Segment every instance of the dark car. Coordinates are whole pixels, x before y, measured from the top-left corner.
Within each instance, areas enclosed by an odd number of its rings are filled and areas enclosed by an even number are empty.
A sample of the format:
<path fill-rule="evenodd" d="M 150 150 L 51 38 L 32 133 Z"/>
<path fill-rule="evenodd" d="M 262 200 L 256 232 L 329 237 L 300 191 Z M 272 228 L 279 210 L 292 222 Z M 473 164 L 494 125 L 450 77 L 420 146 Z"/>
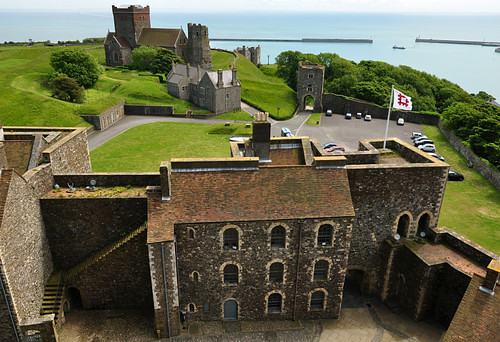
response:
<path fill-rule="evenodd" d="M 356 112 L 356 119 L 361 119 L 362 117 L 362 113 L 358 112 L 357 114 Z"/>
<path fill-rule="evenodd" d="M 448 181 L 462 181 L 464 180 L 464 176 L 463 175 L 451 170 L 448 173 Z"/>
<path fill-rule="evenodd" d="M 325 149 L 330 148 L 336 146 L 337 146 L 337 144 L 332 142 L 330 142 L 323 145 L 324 150 Z"/>

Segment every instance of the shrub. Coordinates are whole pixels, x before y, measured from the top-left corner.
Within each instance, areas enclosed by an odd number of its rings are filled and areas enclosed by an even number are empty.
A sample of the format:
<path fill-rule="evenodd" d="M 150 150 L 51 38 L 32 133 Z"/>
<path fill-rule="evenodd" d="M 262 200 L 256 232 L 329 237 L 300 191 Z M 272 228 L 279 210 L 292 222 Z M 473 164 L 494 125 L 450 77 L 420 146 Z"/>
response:
<path fill-rule="evenodd" d="M 56 72 L 64 73 L 69 77 L 75 79 L 79 85 L 85 88 L 90 88 L 97 82 L 99 75 L 103 72 L 103 68 L 99 65 L 97 60 L 95 57 L 81 49 L 77 48 L 72 48 L 70 49 L 65 49 L 52 53 L 50 60 L 50 64 Z"/>
<path fill-rule="evenodd" d="M 49 75 L 45 81 L 45 85 L 51 92 L 53 96 L 58 98 L 64 101 L 82 103 L 84 96 L 83 88 L 79 85 L 75 79 L 71 78 L 64 74 L 60 73 L 54 73 Z"/>

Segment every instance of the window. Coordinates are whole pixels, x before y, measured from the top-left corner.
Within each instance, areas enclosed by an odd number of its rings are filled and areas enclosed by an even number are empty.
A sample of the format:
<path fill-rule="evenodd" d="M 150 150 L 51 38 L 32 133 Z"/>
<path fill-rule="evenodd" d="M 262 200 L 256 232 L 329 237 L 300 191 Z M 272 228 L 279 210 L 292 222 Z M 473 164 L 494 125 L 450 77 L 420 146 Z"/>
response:
<path fill-rule="evenodd" d="M 194 229 L 190 228 L 188 228 L 188 238 L 190 239 L 194 239 L 195 237 L 195 233 Z"/>
<path fill-rule="evenodd" d="M 314 78 L 314 74 L 308 74 L 308 78 L 310 79 Z"/>
<path fill-rule="evenodd" d="M 205 87 L 201 87 L 199 88 L 200 90 L 200 96 L 205 96 Z"/>
<path fill-rule="evenodd" d="M 191 304 L 188 305 L 188 309 L 190 313 L 192 313 L 196 311 L 195 309 L 195 305 L 191 303 Z"/>
<path fill-rule="evenodd" d="M 318 231 L 317 244 L 320 246 L 331 246 L 332 244 L 332 237 L 333 227 L 330 225 L 326 224 L 321 226 L 320 227 Z"/>
<path fill-rule="evenodd" d="M 187 91 L 187 86 L 182 86 L 182 91 Z"/>
<path fill-rule="evenodd" d="M 274 248 L 285 248 L 286 234 L 286 229 L 282 226 L 277 226 L 272 229 L 271 234 L 271 247 Z"/>
<path fill-rule="evenodd" d="M 328 261 L 324 260 L 320 260 L 315 263 L 313 279 L 316 280 L 326 280 L 328 275 L 328 269 L 329 265 Z"/>
<path fill-rule="evenodd" d="M 230 94 L 226 94 L 226 99 L 229 99 L 230 98 Z"/>
<path fill-rule="evenodd" d="M 409 228 L 410 220 L 410 218 L 406 213 L 399 218 L 397 232 L 401 237 L 407 237 Z"/>
<path fill-rule="evenodd" d="M 324 309 L 324 305 L 325 293 L 321 291 L 317 291 L 313 293 L 312 294 L 310 300 L 310 310 L 313 311 L 321 311 Z"/>
<path fill-rule="evenodd" d="M 282 311 L 282 298 L 281 294 L 278 293 L 274 293 L 270 295 L 268 299 L 268 313 L 278 313 Z"/>
<path fill-rule="evenodd" d="M 198 282 L 199 280 L 199 276 L 198 272 L 193 272 L 193 280 L 194 282 Z"/>
<path fill-rule="evenodd" d="M 224 267 L 224 283 L 227 284 L 238 284 L 238 267 L 233 264 L 229 264 Z"/>
<path fill-rule="evenodd" d="M 425 212 L 420 218 L 418 222 L 418 228 L 417 233 L 419 237 L 422 232 L 426 234 L 428 230 L 430 225 L 430 215 L 426 213 Z"/>
<path fill-rule="evenodd" d="M 225 250 L 234 249 L 234 250 L 238 250 L 239 246 L 238 239 L 239 239 L 237 230 L 233 228 L 229 228 L 224 231 L 223 236 L 223 246 Z"/>
<path fill-rule="evenodd" d="M 271 264 L 269 271 L 269 281 L 272 282 L 278 282 L 282 283 L 283 281 L 284 266 L 283 264 L 279 262 L 274 262 L 276 263 Z"/>
<path fill-rule="evenodd" d="M 310 92 L 314 91 L 313 90 L 313 88 L 311 87 L 307 87 L 307 91 Z"/>

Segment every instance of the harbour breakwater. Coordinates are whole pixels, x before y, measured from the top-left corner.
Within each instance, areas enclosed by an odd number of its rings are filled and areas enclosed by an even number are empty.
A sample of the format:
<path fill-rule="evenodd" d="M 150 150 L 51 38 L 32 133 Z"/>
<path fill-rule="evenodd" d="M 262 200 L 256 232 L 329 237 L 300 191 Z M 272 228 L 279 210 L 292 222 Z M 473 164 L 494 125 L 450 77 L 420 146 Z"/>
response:
<path fill-rule="evenodd" d="M 266 38 L 210 38 L 211 41 L 237 41 L 260 42 L 292 42 L 315 43 L 366 43 L 370 44 L 373 43 L 373 39 L 355 39 L 357 38 L 352 39 L 348 38 L 349 39 L 335 38 L 330 39 L 328 38 L 312 38 L 290 39 Z"/>
<path fill-rule="evenodd" d="M 451 40 L 433 39 L 417 38 L 416 37 L 415 42 L 431 43 L 452 44 L 473 45 L 487 46 L 491 46 L 495 47 L 496 46 L 500 47 L 500 42 L 492 42 L 478 41 L 456 40 Z"/>

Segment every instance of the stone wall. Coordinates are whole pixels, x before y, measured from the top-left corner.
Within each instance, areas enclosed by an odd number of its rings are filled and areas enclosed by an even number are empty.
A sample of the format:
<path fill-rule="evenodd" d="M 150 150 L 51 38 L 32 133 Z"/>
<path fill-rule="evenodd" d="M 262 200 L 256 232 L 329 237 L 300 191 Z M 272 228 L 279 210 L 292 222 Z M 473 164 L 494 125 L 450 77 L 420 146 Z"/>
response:
<path fill-rule="evenodd" d="M 439 121 L 439 127 L 447 139 L 450 144 L 470 162 L 472 163 L 472 167 L 491 183 L 492 183 L 495 188 L 500 191 L 500 173 L 496 171 L 488 165 L 480 158 L 469 148 L 462 143 L 452 132 L 442 127 L 442 123 L 443 122 Z"/>
<path fill-rule="evenodd" d="M 73 267 L 104 247 L 115 241 L 143 223 L 146 219 L 146 198 L 44 198 L 40 199 L 42 211 L 55 268 L 64 270 Z"/>
<path fill-rule="evenodd" d="M 36 197 L 39 198 L 41 197 L 53 188 L 54 182 L 51 164 L 43 164 L 26 172 L 23 177 L 32 187 Z"/>
<path fill-rule="evenodd" d="M 322 98 L 324 74 L 324 67 L 317 64 L 308 62 L 299 62 L 298 66 L 297 83 L 297 98 L 299 110 L 304 110 L 306 106 L 306 97 L 310 96 L 314 98 L 313 112 L 322 112 L 324 107 Z"/>
<path fill-rule="evenodd" d="M 11 292 L 9 287 L 5 276 L 5 272 L 4 268 L 2 264 L 2 259 L 0 256 L 0 341 L 16 341 L 16 339 L 21 333 L 19 329 L 19 321 L 15 309 Z"/>
<path fill-rule="evenodd" d="M 33 143 L 33 139 L 28 140 L 8 140 L 4 141 L 5 152 L 7 161 L 10 168 L 14 168 L 20 175 L 27 171 L 31 155 Z"/>
<path fill-rule="evenodd" d="M 83 119 L 92 124 L 98 130 L 104 130 L 106 129 L 123 118 L 125 114 L 124 115 L 125 100 L 112 107 L 98 115 L 80 115 Z"/>
<path fill-rule="evenodd" d="M 415 236 L 417 230 L 419 217 L 425 213 L 430 214 L 430 229 L 436 226 L 447 177 L 447 165 L 439 166 L 433 163 L 428 167 L 409 165 L 404 167 L 384 165 L 346 165 L 353 204 L 356 215 L 354 220 L 350 253 L 349 258 L 349 265 L 367 269 L 377 270 L 380 263 L 379 254 L 381 242 L 396 233 L 401 215 L 408 215 L 410 219 L 408 230 L 408 236 Z"/>
<path fill-rule="evenodd" d="M 174 106 L 145 105 L 124 105 L 124 111 L 125 115 L 136 115 L 159 116 L 171 116 L 174 112 Z"/>
<path fill-rule="evenodd" d="M 12 169 L 3 169 L 1 177 L 2 187 L 9 189 L 4 194 L 5 201 L 0 209 L 1 216 L 0 239 L 0 257 L 3 268 L 18 319 L 22 321 L 38 317 L 40 312 L 40 307 L 43 295 L 45 283 L 52 271 L 52 262 L 40 210 L 39 200 L 28 183 Z"/>
<path fill-rule="evenodd" d="M 75 288 L 80 291 L 83 307 L 85 309 L 108 309 L 134 307 L 137 308 L 152 308 L 152 302 L 151 287 L 146 239 L 147 230 L 144 231 L 112 252 L 82 271 L 73 278 L 66 282 L 66 289 Z"/>
<path fill-rule="evenodd" d="M 66 187 L 67 183 L 72 184 L 76 187 L 84 187 L 89 185 L 92 179 L 96 181 L 96 187 L 106 187 L 125 186 L 129 185 L 134 186 L 149 186 L 160 185 L 160 177 L 159 172 L 153 173 L 101 173 L 81 174 L 77 174 L 55 175 L 53 182 L 61 186 Z"/>
<path fill-rule="evenodd" d="M 348 112 L 357 113 L 357 112 L 370 114 L 372 118 L 387 119 L 388 108 L 384 108 L 362 100 L 352 98 L 348 98 L 333 94 L 323 94 L 322 101 L 324 111 L 328 110 L 332 110 L 333 113 L 344 114 Z M 401 117 L 407 122 L 422 124 L 427 124 L 437 126 L 439 121 L 439 116 L 426 115 L 414 112 L 391 110 L 390 120 L 394 121 Z"/>
<path fill-rule="evenodd" d="M 0 141 L 0 170 L 8 167 L 7 157 L 4 142 L 2 141 Z"/>
<path fill-rule="evenodd" d="M 50 147 L 43 152 L 43 158 L 45 163 L 51 163 L 54 174 L 79 173 L 88 173 L 92 171 L 88 147 L 87 137 L 85 128 L 75 128 L 72 132 Z"/>
<path fill-rule="evenodd" d="M 187 311 L 187 320 L 223 320 L 223 306 L 226 299 L 235 299 L 238 304 L 238 319 L 245 320 L 304 319 L 337 318 L 340 312 L 342 293 L 347 261 L 347 253 L 352 225 L 351 218 L 324 218 L 326 219 L 290 220 L 275 222 L 265 221 L 191 225 L 189 224 L 176 225 L 175 230 L 178 255 L 181 310 Z M 317 230 L 323 224 L 331 224 L 333 228 L 333 246 L 317 246 Z M 239 233 L 239 248 L 236 250 L 223 248 L 223 231 L 228 228 L 236 228 Z M 270 240 L 271 229 L 279 224 L 286 229 L 286 239 L 285 248 L 271 247 Z M 325 291 L 326 303 L 324 310 L 312 311 L 309 306 L 311 293 L 318 290 Z M 239 270 L 238 284 L 225 284 L 223 280 L 223 271 L 226 264 L 236 264 Z M 282 297 L 282 313 L 267 312 L 267 298 L 272 293 L 280 293 Z M 328 264 L 328 275 L 326 280 L 313 280 L 314 266 L 317 260 L 326 260 Z M 269 280 L 269 267 L 274 262 L 281 262 L 284 266 L 283 282 L 274 282 Z M 300 245 L 300 264 L 298 268 L 298 282 L 297 277 L 298 245 Z M 196 312 L 189 312 L 189 304 L 194 304 Z M 194 239 L 190 235 L 190 229 L 194 229 Z M 198 281 L 193 273 L 197 272 Z M 295 297 L 296 285 L 298 293 Z"/>

